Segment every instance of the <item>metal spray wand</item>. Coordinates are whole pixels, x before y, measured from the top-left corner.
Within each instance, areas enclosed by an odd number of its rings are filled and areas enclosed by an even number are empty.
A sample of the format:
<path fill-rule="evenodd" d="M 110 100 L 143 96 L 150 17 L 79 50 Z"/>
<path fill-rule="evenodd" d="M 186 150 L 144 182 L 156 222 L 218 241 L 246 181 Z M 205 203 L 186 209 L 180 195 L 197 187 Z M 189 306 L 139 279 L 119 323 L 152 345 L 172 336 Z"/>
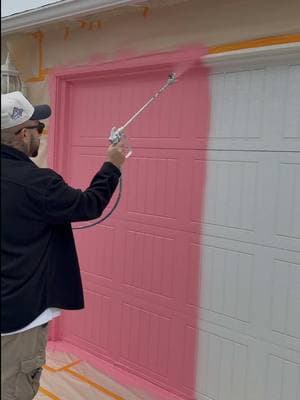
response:
<path fill-rule="evenodd" d="M 124 131 L 130 123 L 132 123 L 150 104 L 160 96 L 160 95 L 167 87 L 176 82 L 176 76 L 174 72 L 171 72 L 168 76 L 168 78 L 165 84 L 149 99 L 147 103 L 146 103 L 122 126 L 118 128 L 113 127 L 110 134 L 109 139 L 109 140 L 112 144 L 116 144 L 118 143 L 122 140 L 126 141 L 126 144 L 128 148 L 128 152 L 126 156 L 127 159 L 132 153 L 132 150 Z"/>
<path fill-rule="evenodd" d="M 147 103 L 128 120 L 124 125 L 119 128 L 112 128 L 109 138 L 109 140 L 112 144 L 116 144 L 125 139 L 128 150 L 126 157 L 127 159 L 132 154 L 132 150 L 130 145 L 126 137 L 124 132 L 126 127 L 136 119 L 153 101 L 157 99 L 160 95 L 167 87 L 176 82 L 176 76 L 174 72 L 170 73 L 166 82 L 154 95 L 153 97 L 149 99 Z M 71 228 L 75 230 L 80 229 L 84 229 L 92 227 L 102 222 L 108 218 L 114 211 L 117 207 L 119 203 L 121 197 L 122 191 L 122 177 L 120 177 L 120 187 L 118 196 L 116 202 L 113 207 L 108 214 L 101 218 L 87 225 L 74 226 Z"/>

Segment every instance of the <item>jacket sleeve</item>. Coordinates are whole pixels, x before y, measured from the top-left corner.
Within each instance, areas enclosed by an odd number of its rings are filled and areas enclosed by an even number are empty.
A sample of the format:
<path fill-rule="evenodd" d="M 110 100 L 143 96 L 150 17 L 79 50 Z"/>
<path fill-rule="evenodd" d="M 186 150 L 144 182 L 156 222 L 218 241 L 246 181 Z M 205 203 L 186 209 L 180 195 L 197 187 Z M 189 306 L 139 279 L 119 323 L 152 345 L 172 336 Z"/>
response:
<path fill-rule="evenodd" d="M 54 172 L 46 188 L 44 202 L 44 209 L 46 222 L 52 224 L 61 224 L 94 219 L 100 216 L 108 204 L 118 184 L 121 173 L 119 169 L 109 162 L 105 162 L 99 171 L 92 180 L 88 188 L 84 191 L 78 189 L 74 189 L 65 182 L 62 177 Z"/>

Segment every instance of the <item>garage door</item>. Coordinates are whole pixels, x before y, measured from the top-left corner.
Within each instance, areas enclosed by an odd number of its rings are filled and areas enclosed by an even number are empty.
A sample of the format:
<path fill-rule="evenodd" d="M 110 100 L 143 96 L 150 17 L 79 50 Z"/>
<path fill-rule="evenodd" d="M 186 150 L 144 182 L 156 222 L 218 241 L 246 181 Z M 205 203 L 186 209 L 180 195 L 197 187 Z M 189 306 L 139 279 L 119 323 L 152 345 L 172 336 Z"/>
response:
<path fill-rule="evenodd" d="M 111 218 L 94 228 L 76 233 L 76 238 L 85 292 L 86 307 L 84 311 L 65 313 L 60 328 L 60 339 L 86 350 L 156 384 L 160 387 L 190 398 L 194 395 L 196 337 L 189 334 L 191 327 L 197 326 L 197 310 L 193 304 L 197 299 L 199 262 L 199 218 L 201 213 L 205 175 L 205 150 L 207 146 L 209 114 L 208 87 L 208 74 L 205 68 L 198 66 L 186 73 L 183 79 L 179 81 L 160 97 L 127 132 L 133 147 L 133 154 L 124 168 L 124 191 L 120 205 Z M 57 167 L 72 186 L 85 188 L 105 158 L 108 135 L 113 124 L 119 126 L 141 107 L 166 80 L 173 61 L 183 60 L 178 52 L 172 56 L 148 58 L 134 68 L 130 63 L 125 67 L 97 71 L 94 66 L 85 70 L 73 70 L 68 73 L 63 72 L 63 82 L 58 81 L 57 104 L 57 125 L 64 128 L 64 142 L 56 148 Z"/>
<path fill-rule="evenodd" d="M 201 292 L 199 326 L 190 334 L 199 335 L 199 346 L 197 400 L 300 400 L 300 62 L 287 59 L 279 62 L 273 59 L 270 63 L 251 61 L 239 68 L 228 65 L 219 67 L 211 76 L 212 100 L 212 116 L 211 131 L 207 156 L 207 179 L 205 209 L 203 220 Z"/>

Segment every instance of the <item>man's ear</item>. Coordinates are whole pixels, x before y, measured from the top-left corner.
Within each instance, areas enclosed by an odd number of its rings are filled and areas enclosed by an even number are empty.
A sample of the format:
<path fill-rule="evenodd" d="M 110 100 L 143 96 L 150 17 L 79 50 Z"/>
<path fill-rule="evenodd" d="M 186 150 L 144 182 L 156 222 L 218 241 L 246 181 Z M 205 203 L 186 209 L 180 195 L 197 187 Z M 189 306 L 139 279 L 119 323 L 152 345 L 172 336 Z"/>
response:
<path fill-rule="evenodd" d="M 27 139 L 28 137 L 28 131 L 25 127 L 23 128 L 22 129 L 19 134 L 21 138 L 22 137 L 23 139 Z"/>

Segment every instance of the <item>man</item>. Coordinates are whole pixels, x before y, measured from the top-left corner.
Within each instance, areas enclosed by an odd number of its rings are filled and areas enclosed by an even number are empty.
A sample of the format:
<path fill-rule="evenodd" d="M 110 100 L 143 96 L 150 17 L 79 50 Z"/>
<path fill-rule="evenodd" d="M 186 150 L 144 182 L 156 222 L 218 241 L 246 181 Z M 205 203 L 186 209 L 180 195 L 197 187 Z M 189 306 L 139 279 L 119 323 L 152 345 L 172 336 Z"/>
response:
<path fill-rule="evenodd" d="M 1 107 L 1 257 L 1 400 L 31 400 L 37 392 L 42 368 L 45 362 L 45 352 L 48 322 L 59 315 L 61 309 L 73 310 L 84 308 L 83 293 L 77 256 L 70 222 L 89 220 L 99 217 L 109 202 L 117 186 L 121 174 L 120 169 L 125 160 L 123 144 L 108 147 L 107 160 L 93 178 L 88 188 L 84 191 L 70 187 L 64 182 L 63 178 L 51 169 L 39 168 L 30 159 L 38 154 L 41 133 L 45 125 L 39 121 L 49 117 L 52 111 L 48 105 L 33 106 L 19 91 L 2 95 Z"/>

